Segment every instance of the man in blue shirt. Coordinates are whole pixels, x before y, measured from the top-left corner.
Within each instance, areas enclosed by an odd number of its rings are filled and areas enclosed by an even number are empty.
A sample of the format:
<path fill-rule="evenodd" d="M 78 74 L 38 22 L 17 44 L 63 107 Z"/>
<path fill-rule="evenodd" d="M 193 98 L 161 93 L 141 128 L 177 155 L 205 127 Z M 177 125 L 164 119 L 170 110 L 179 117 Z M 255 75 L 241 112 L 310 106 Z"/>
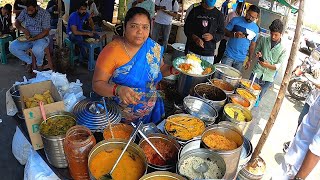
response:
<path fill-rule="evenodd" d="M 26 5 L 27 9 L 22 10 L 22 11 L 16 20 L 15 25 L 18 30 L 23 32 L 25 36 L 25 40 L 16 40 L 11 43 L 9 47 L 10 52 L 21 60 L 27 63 L 27 71 L 31 73 L 32 67 L 32 57 L 27 54 L 26 51 L 31 48 L 33 54 L 35 57 L 37 62 L 36 64 L 38 70 L 42 70 L 43 61 L 44 55 L 44 50 L 49 44 L 49 37 L 48 37 L 50 29 L 50 14 L 46 11 L 37 5 L 37 0 L 27 0 Z M 24 26 L 21 26 L 23 22 Z"/>
<path fill-rule="evenodd" d="M 236 17 L 232 19 L 225 29 L 225 35 L 230 38 L 227 44 L 226 50 L 224 55 L 222 59 L 222 63 L 233 67 L 241 71 L 242 67 L 247 55 L 249 48 L 249 57 L 248 61 L 251 61 L 254 54 L 257 39 L 258 39 L 259 28 L 254 21 L 259 17 L 260 10 L 257 6 L 251 5 L 248 10 L 245 17 Z"/>
<path fill-rule="evenodd" d="M 87 11 L 87 3 L 83 2 L 79 3 L 79 7 L 76 11 L 71 14 L 68 21 L 67 32 L 68 35 L 70 40 L 80 47 L 80 52 L 83 53 L 85 52 L 84 46 L 84 42 L 85 38 L 92 38 L 99 39 L 98 35 L 94 33 L 94 31 L 87 30 L 89 29 L 84 30 L 84 24 L 89 24 L 91 29 L 92 30 L 94 30 L 94 23 L 90 15 Z"/>

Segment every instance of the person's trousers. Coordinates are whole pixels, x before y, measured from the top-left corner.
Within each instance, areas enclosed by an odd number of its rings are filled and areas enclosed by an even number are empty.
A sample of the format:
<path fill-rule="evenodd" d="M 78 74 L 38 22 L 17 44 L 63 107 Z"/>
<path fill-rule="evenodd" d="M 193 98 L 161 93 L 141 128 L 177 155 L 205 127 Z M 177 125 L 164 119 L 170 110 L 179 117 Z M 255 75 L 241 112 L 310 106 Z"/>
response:
<path fill-rule="evenodd" d="M 155 41 L 157 42 L 159 40 L 160 36 L 160 34 L 161 34 L 163 38 L 163 42 L 162 44 L 164 48 L 164 51 L 166 51 L 169 38 L 171 29 L 171 25 L 165 25 L 154 22 L 153 27 L 151 38 Z"/>
<path fill-rule="evenodd" d="M 85 38 L 89 38 L 89 36 L 75 35 L 72 33 L 70 33 L 69 36 L 70 41 L 71 41 L 77 45 L 80 49 L 81 56 L 84 58 L 85 56 L 86 58 L 86 50 L 84 45 L 85 41 L 84 43 Z M 94 33 L 94 37 L 91 38 L 99 39 L 100 38 L 99 35 L 95 34 Z"/>
<path fill-rule="evenodd" d="M 220 42 L 218 50 L 218 53 L 215 59 L 215 63 L 219 63 L 221 60 L 225 52 L 227 41 L 228 40 L 222 39 Z"/>
<path fill-rule="evenodd" d="M 41 66 L 43 65 L 44 53 L 45 55 L 44 50 L 49 44 L 49 38 L 47 37 L 33 41 L 21 42 L 17 40 L 14 41 L 10 44 L 9 49 L 9 50 L 12 54 L 28 64 L 32 64 L 32 57 L 29 55 L 28 55 L 26 51 L 30 49 L 32 50 L 32 52 L 36 59 L 37 65 L 37 66 Z"/>
<path fill-rule="evenodd" d="M 233 59 L 229 57 L 225 54 L 224 54 L 221 61 L 222 64 L 225 64 L 229 66 L 233 67 L 238 70 L 241 71 L 243 66 L 243 62 L 238 61 Z"/>
<path fill-rule="evenodd" d="M 307 103 L 305 103 L 302 110 L 301 111 L 298 119 L 298 123 L 296 131 L 296 133 L 298 129 L 303 120 L 303 119 L 305 116 L 309 111 L 310 105 Z"/>
<path fill-rule="evenodd" d="M 268 89 L 272 84 L 273 82 L 266 81 L 262 80 L 262 75 L 260 78 L 256 78 L 255 81 L 255 82 L 261 86 L 261 91 L 259 95 L 259 99 L 260 99 L 264 96 Z M 251 81 L 253 78 L 254 74 L 251 74 L 250 79 Z"/>

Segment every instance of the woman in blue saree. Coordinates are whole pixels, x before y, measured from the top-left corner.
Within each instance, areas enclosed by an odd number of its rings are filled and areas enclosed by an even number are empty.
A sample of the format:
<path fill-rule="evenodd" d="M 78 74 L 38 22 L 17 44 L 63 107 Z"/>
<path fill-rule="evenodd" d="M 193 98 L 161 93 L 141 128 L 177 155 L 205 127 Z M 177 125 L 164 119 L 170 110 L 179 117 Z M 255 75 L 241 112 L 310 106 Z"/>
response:
<path fill-rule="evenodd" d="M 114 40 L 106 46 L 100 54 L 97 61 L 93 78 L 93 90 L 101 96 L 109 97 L 113 97 L 115 101 L 119 104 L 122 114 L 122 120 L 127 123 L 141 120 L 145 123 L 152 122 L 156 123 L 160 122 L 164 115 L 164 107 L 163 102 L 156 89 L 157 83 L 165 76 L 179 73 L 171 66 L 164 64 L 162 60 L 163 48 L 158 44 L 149 38 L 151 18 L 148 12 L 144 8 L 136 7 L 129 9 L 125 18 L 124 27 L 124 37 L 118 38 Z"/>

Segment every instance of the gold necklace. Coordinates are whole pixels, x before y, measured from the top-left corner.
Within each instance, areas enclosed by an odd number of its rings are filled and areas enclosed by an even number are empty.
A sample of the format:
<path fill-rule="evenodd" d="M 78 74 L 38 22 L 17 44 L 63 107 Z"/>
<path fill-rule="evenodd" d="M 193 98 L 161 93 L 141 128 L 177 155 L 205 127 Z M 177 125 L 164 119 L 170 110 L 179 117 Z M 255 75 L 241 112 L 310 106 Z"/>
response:
<path fill-rule="evenodd" d="M 123 39 L 123 43 L 126 54 L 128 55 L 130 59 L 132 58 L 128 51 L 126 47 L 126 41 L 124 40 Z"/>

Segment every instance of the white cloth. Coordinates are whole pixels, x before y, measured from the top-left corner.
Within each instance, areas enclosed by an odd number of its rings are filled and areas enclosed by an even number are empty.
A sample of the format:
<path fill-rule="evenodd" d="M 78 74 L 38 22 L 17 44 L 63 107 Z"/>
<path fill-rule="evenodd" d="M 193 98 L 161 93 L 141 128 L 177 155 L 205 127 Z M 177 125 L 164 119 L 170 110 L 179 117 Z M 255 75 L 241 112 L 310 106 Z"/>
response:
<path fill-rule="evenodd" d="M 289 179 L 296 175 L 297 172 L 300 168 L 307 152 L 310 150 L 314 155 L 320 156 L 320 113 L 319 115 L 320 107 L 320 97 L 318 96 L 313 104 L 310 108 L 308 114 L 304 118 L 299 128 L 297 133 L 290 146 L 285 156 L 285 164 L 283 164 L 283 174 L 287 174 L 287 178 L 280 178 L 283 179 Z M 277 179 L 277 177 L 274 178 Z"/>
<path fill-rule="evenodd" d="M 178 12 L 179 8 L 179 4 L 178 4 L 177 0 L 155 0 L 155 5 L 160 6 L 165 6 L 166 8 L 166 10 L 168 10 L 172 12 Z M 161 10 L 159 10 L 158 9 L 157 14 L 155 17 L 155 22 L 159 23 L 157 24 L 167 25 L 171 25 L 173 17 L 169 15 Z M 172 8 L 172 5 L 172 1 L 174 1 L 174 4 Z"/>
<path fill-rule="evenodd" d="M 88 10 L 88 11 L 90 15 L 93 14 L 93 18 L 95 16 L 97 16 L 99 15 L 99 11 L 98 11 L 95 3 L 93 2 L 90 6 Z"/>

